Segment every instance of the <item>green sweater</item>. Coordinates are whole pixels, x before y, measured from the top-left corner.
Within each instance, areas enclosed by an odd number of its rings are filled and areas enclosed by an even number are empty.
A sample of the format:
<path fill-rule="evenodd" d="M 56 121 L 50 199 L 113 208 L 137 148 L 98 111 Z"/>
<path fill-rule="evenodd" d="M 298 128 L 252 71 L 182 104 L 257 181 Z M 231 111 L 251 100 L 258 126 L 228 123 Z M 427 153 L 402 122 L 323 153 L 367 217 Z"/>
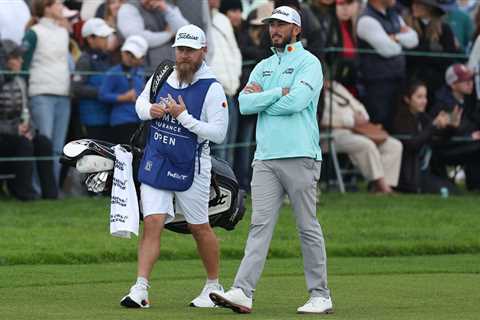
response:
<path fill-rule="evenodd" d="M 255 67 L 250 76 L 248 84 L 258 83 L 264 91 L 256 93 L 247 93 L 241 92 L 239 96 L 240 110 L 241 114 L 258 114 L 256 136 L 257 148 L 255 154 L 255 159 L 262 160 L 301 157 L 307 157 L 322 160 L 319 142 L 319 130 L 317 120 L 317 106 L 323 83 L 322 67 L 318 59 L 304 48 L 300 42 L 286 46 L 284 52 L 279 52 L 273 49 L 274 53 L 271 57 L 263 60 Z M 286 95 L 282 97 L 282 90 L 286 86 L 291 91 Z"/>

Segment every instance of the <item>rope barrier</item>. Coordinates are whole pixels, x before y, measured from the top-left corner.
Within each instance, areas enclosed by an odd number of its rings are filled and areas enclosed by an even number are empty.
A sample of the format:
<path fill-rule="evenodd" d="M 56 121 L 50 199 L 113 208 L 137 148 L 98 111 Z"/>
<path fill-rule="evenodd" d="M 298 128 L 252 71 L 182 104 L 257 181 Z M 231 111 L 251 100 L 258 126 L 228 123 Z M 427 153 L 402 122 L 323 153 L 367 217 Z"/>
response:
<path fill-rule="evenodd" d="M 47 161 L 58 160 L 62 157 L 58 155 L 56 156 L 28 157 L 0 157 L 0 162 L 8 162 L 31 161 Z M 237 143 L 222 145 L 212 145 L 210 150 L 219 150 L 230 149 L 245 148 L 249 147 L 256 146 L 256 142 L 244 142 L 242 143 Z M 475 142 L 477 141 L 469 137 L 462 137 L 459 136 L 450 138 L 447 142 Z M 407 140 L 413 137 L 412 135 L 390 135 L 391 137 L 396 138 L 400 140 Z M 325 134 L 320 134 L 320 140 L 333 139 L 333 135 Z"/>
<path fill-rule="evenodd" d="M 422 51 L 408 50 L 402 52 L 401 55 L 408 56 L 417 56 L 430 57 L 447 58 L 464 59 L 468 59 L 469 56 L 463 53 L 438 53 Z M 378 55 L 378 52 L 372 49 L 361 49 L 363 48 L 350 49 L 335 47 L 328 47 L 323 50 L 323 52 L 328 53 L 336 53 L 343 52 L 365 54 L 374 54 Z"/>

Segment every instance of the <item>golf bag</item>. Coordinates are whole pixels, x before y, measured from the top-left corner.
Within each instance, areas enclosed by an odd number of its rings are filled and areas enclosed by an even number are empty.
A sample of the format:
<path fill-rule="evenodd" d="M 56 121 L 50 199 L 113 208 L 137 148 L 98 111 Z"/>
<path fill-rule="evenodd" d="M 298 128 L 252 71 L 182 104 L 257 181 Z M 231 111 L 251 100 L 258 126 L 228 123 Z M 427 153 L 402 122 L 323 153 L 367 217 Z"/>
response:
<path fill-rule="evenodd" d="M 89 191 L 96 193 L 110 193 L 112 187 L 113 173 L 115 162 L 114 144 L 108 142 L 90 139 L 82 139 L 70 142 L 64 147 L 61 162 L 72 167 L 75 167 L 79 172 L 87 175 L 85 183 Z M 239 221 L 243 218 L 245 211 L 244 203 L 245 195 L 244 190 L 239 189 L 238 183 L 233 171 L 227 162 L 212 157 L 211 181 L 209 207 L 208 211 L 210 224 L 213 227 L 221 227 L 227 230 L 233 230 Z M 186 220 L 182 212 L 175 211 L 175 220 L 165 225 L 166 228 L 177 233 L 190 233 Z M 138 170 L 135 169 L 140 161 L 141 153 L 133 152 L 133 167 L 134 177 L 137 193 L 139 195 L 139 183 L 137 177 Z M 127 150 L 131 151 L 132 147 L 128 145 L 121 145 Z"/>
<path fill-rule="evenodd" d="M 64 146 L 61 162 L 76 168 L 79 172 L 87 174 L 85 182 L 89 191 L 97 193 L 106 192 L 110 193 L 112 186 L 115 158 L 114 145 L 108 142 L 90 139 L 84 139 L 71 142 Z M 211 181 L 209 207 L 208 213 L 211 227 L 221 227 L 227 230 L 232 230 L 243 217 L 245 212 L 244 202 L 245 196 L 245 191 L 239 189 L 239 184 L 231 168 L 227 162 L 212 157 Z M 133 156 L 133 169 L 135 185 L 138 197 L 140 200 L 138 174 L 138 170 L 143 154 L 150 125 L 150 121 L 144 121 L 130 139 L 130 145 L 122 145 L 126 150 L 131 152 Z M 157 68 L 152 78 L 149 101 L 155 103 L 156 98 L 162 86 L 173 71 L 174 63 L 165 59 Z M 168 229 L 180 233 L 190 233 L 186 220 L 182 212 L 175 212 L 175 219 L 164 226 Z"/>

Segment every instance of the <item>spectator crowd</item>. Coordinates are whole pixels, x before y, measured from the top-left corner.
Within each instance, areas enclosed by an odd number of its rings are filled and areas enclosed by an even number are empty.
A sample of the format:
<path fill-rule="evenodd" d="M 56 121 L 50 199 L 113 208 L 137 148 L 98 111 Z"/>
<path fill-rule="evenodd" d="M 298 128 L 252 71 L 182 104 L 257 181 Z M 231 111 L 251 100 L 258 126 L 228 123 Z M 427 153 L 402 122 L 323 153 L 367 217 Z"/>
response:
<path fill-rule="evenodd" d="M 480 2 L 473 0 L 255 0 L 10 0 L 0 2 L 0 164 L 0 189 L 21 200 L 56 199 L 75 181 L 75 173 L 69 172 L 53 157 L 60 156 L 65 142 L 82 138 L 91 138 L 125 144 L 141 123 L 134 107 L 146 81 L 161 61 L 174 58 L 173 38 L 179 28 L 192 22 L 206 32 L 208 46 L 207 63 L 226 93 L 229 113 L 229 126 L 226 140 L 213 148 L 215 154 L 232 165 L 242 188 L 249 191 L 255 138 L 256 116 L 239 114 L 238 97 L 255 65 L 272 54 L 267 27 L 262 21 L 277 7 L 286 5 L 297 9 L 302 18 L 301 43 L 323 63 L 324 87 L 317 112 L 321 133 L 335 145 L 336 152 L 344 153 L 368 183 L 370 191 L 380 193 L 404 192 L 417 193 L 437 193 L 443 188 L 454 194 L 459 191 L 449 171 L 460 167 L 468 190 L 480 192 Z M 5 161 L 24 156 L 24 161 Z"/>

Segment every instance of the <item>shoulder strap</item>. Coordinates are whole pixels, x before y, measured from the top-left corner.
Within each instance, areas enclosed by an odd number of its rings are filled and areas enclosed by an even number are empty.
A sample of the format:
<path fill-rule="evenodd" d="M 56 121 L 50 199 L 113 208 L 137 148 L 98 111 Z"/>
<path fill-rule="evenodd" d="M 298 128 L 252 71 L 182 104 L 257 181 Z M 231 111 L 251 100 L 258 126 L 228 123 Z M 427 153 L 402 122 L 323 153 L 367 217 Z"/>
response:
<path fill-rule="evenodd" d="M 154 103 L 161 88 L 168 78 L 174 69 L 174 63 L 170 60 L 166 59 L 159 64 L 156 69 L 152 77 L 150 92 L 150 98 L 149 96 L 150 103 Z"/>
<path fill-rule="evenodd" d="M 166 59 L 159 64 L 156 69 L 152 77 L 149 99 L 150 103 L 154 103 L 163 85 L 166 81 L 174 69 L 174 63 L 170 60 Z M 143 121 L 139 127 L 132 136 L 130 140 L 130 144 L 133 151 L 135 148 L 139 148 L 143 149 L 145 145 L 147 136 L 146 128 L 148 128 L 149 121 Z"/>

